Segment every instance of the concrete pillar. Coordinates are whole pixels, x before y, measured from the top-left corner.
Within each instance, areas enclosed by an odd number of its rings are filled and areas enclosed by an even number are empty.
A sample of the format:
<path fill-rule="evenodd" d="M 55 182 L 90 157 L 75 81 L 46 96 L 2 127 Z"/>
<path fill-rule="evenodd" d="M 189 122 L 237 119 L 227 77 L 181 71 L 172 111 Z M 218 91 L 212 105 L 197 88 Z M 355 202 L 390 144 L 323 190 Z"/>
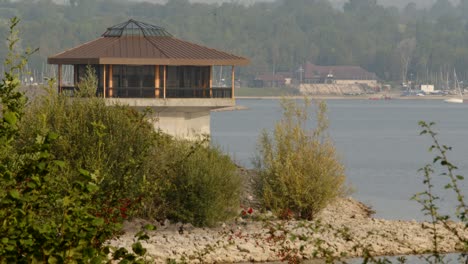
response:
<path fill-rule="evenodd" d="M 160 130 L 177 138 L 192 140 L 200 139 L 204 135 L 210 135 L 210 111 L 188 112 L 178 112 L 164 111 L 162 112 L 154 112 L 153 125 L 156 130 Z"/>

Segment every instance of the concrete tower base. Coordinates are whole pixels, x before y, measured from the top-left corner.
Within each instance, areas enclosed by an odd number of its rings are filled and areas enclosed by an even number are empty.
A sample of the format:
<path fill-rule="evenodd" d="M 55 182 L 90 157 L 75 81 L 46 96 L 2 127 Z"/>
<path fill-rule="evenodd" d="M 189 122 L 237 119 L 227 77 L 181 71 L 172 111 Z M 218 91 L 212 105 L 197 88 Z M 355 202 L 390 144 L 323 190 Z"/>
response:
<path fill-rule="evenodd" d="M 205 135 L 210 135 L 210 110 L 235 106 L 235 99 L 218 99 L 214 98 L 206 99 L 198 99 L 194 98 L 186 99 L 142 99 L 112 98 L 114 99 L 107 99 L 108 106 L 117 104 L 124 105 L 128 105 L 142 111 L 148 108 L 152 109 L 152 116 L 151 120 L 156 130 L 160 130 L 175 137 L 192 140 L 199 139 Z"/>

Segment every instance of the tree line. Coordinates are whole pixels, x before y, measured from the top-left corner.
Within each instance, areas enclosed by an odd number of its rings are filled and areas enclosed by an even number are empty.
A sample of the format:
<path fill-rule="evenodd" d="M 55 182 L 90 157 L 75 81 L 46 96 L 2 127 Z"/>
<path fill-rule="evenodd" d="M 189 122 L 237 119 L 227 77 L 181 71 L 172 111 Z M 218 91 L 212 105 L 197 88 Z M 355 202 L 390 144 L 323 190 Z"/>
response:
<path fill-rule="evenodd" d="M 261 73 L 288 72 L 297 72 L 300 65 L 308 61 L 320 65 L 357 65 L 377 74 L 380 79 L 387 81 L 411 81 L 432 82 L 444 80 L 455 68 L 460 79 L 468 80 L 468 0 L 453 5 L 449 0 L 438 0 L 431 8 L 419 9 L 413 2 L 401 9 L 379 5 L 376 0 L 348 0 L 342 9 L 336 9 L 326 0 L 307 0 L 260 2 L 247 6 L 234 2 L 218 4 L 192 3 L 187 0 L 170 0 L 164 4 L 110 0 L 73 0 L 61 5 L 51 0 L 21 1 L 1 0 L 0 5 L 0 18 L 6 19 L 15 15 L 23 20 L 24 39 L 20 46 L 40 47 L 38 54 L 31 59 L 29 67 L 43 72 L 47 57 L 64 50 L 98 37 L 109 27 L 132 18 L 163 27 L 178 38 L 227 51 L 250 58 L 251 64 L 238 70 L 240 78 L 248 80 Z M 7 23 L 1 23 L 0 34 L 6 34 Z M 3 48 L 0 57 L 5 57 Z"/>

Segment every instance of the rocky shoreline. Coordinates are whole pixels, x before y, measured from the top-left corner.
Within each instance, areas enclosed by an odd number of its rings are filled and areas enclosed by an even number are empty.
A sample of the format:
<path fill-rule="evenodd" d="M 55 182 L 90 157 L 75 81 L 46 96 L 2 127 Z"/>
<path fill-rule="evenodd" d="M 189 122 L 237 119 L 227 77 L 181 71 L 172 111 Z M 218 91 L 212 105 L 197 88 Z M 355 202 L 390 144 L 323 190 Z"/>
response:
<path fill-rule="evenodd" d="M 315 222 L 305 221 L 284 221 L 276 220 L 267 214 L 259 214 L 255 211 L 229 224 L 225 223 L 213 228 L 196 228 L 190 225 L 175 224 L 167 222 L 156 224 L 158 230 L 148 232 L 150 239 L 141 243 L 148 250 L 147 257 L 156 263 L 165 263 L 170 259 L 179 260 L 184 259 L 191 263 L 220 263 L 280 261 L 289 255 L 305 259 L 324 256 L 324 252 L 337 256 L 341 254 L 346 257 L 362 256 L 365 247 L 375 256 L 386 255 L 398 255 L 419 254 L 429 252 L 433 247 L 430 223 L 413 221 L 395 221 L 373 218 L 371 210 L 363 204 L 351 198 L 341 198 L 322 211 Z M 135 236 L 147 222 L 140 220 L 134 220 L 124 224 L 124 233 L 119 237 L 109 241 L 110 245 L 118 247 L 124 247 L 130 250 Z M 454 236 L 441 225 L 438 225 L 439 245 L 440 252 L 450 253 L 460 251 L 462 247 Z M 468 233 L 463 224 L 452 222 L 449 226 L 458 230 L 461 236 L 468 238 Z M 296 238 L 292 242 L 289 238 Z"/>

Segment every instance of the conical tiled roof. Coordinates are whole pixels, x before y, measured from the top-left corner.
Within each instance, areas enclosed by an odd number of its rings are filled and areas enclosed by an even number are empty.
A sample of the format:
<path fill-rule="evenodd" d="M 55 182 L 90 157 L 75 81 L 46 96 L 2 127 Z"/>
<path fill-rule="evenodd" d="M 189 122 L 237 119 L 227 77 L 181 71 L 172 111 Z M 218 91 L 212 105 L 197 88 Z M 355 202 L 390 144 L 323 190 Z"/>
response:
<path fill-rule="evenodd" d="M 130 19 L 129 21 L 108 28 L 102 37 L 60 53 L 48 58 L 48 64 L 94 64 L 149 65 L 189 65 L 198 66 L 221 65 L 245 65 L 249 63 L 248 59 L 232 54 L 185 41 L 175 38 L 163 28 Z"/>

